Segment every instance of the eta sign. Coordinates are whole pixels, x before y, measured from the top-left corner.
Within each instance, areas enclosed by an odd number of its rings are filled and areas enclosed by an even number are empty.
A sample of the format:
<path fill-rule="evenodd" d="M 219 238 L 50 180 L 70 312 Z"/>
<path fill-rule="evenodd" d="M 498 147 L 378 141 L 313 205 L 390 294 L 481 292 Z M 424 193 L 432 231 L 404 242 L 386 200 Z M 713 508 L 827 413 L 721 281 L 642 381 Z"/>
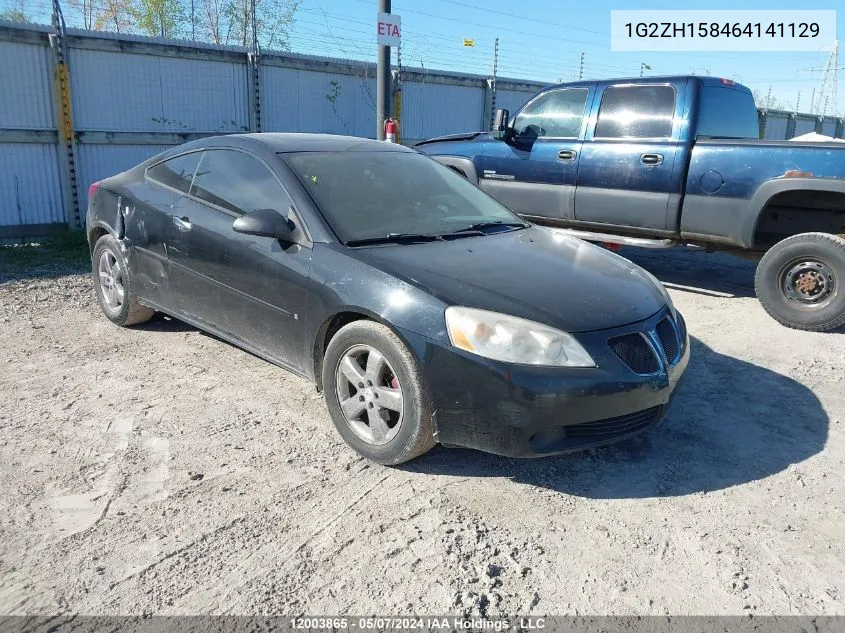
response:
<path fill-rule="evenodd" d="M 377 25 L 377 41 L 378 45 L 382 45 L 396 47 L 400 46 L 401 30 L 401 21 L 399 15 L 383 13 L 379 13 Z"/>

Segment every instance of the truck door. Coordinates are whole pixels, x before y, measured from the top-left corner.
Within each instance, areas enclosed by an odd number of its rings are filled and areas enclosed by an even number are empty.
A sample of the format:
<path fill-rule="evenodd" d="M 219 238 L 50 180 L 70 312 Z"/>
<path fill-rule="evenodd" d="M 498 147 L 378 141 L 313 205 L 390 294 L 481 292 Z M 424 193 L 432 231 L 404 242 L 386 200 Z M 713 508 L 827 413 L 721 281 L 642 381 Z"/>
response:
<path fill-rule="evenodd" d="M 484 152 L 478 159 L 479 186 L 514 211 L 523 215 L 572 220 L 574 213 L 575 187 L 583 133 L 586 106 L 590 91 L 586 86 L 545 91 L 529 101 L 515 117 L 512 138 L 508 141 L 494 141 L 486 144 Z"/>
<path fill-rule="evenodd" d="M 575 201 L 575 217 L 578 221 L 661 231 L 675 230 L 677 208 L 680 200 L 683 169 L 676 170 L 683 102 L 672 83 L 608 85 L 596 98 L 601 100 L 597 116 L 587 131 L 580 158 Z"/>

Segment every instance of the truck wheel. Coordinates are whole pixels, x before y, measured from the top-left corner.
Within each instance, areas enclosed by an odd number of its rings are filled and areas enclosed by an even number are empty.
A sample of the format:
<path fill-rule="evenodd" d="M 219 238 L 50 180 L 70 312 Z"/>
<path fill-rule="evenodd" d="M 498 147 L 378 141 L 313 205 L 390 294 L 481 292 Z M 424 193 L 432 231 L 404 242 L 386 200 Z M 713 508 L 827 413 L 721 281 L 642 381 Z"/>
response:
<path fill-rule="evenodd" d="M 845 238 L 825 233 L 805 233 L 790 237 L 774 245 L 761 259 L 756 271 L 755 286 L 757 297 L 768 314 L 783 325 L 797 329 L 812 331 L 830 331 L 845 324 Z"/>

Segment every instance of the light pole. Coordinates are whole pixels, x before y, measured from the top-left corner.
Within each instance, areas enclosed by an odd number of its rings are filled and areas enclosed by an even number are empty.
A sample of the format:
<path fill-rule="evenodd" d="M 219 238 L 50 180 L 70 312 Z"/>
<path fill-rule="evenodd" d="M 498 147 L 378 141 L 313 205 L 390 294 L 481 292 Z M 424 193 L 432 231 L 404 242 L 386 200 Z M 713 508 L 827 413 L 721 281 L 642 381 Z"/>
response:
<path fill-rule="evenodd" d="M 377 128 L 375 137 L 379 140 L 385 140 L 385 133 L 384 129 L 385 121 L 390 112 L 391 86 L 390 51 L 390 46 L 378 45 L 377 68 L 377 83 L 376 124 Z M 391 0 L 379 0 L 379 13 L 391 13 Z"/>

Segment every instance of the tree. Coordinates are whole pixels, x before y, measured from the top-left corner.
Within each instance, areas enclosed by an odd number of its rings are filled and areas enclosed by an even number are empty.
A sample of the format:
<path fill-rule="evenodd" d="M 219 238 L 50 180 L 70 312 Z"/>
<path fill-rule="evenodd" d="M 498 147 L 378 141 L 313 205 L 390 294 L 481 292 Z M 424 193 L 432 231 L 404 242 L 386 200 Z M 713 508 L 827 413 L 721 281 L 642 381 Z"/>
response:
<path fill-rule="evenodd" d="M 753 89 L 752 94 L 755 103 L 758 108 L 763 109 L 781 110 L 783 107 L 782 103 L 777 99 L 771 96 L 770 92 L 764 94 L 758 89 Z"/>
<path fill-rule="evenodd" d="M 209 41 L 216 44 L 250 47 L 252 43 L 252 0 L 203 0 L 203 10 L 205 21 L 204 30 Z M 299 0 L 254 0 L 257 41 L 264 48 L 287 49 L 289 30 L 294 20 L 295 13 L 299 6 Z"/>
<path fill-rule="evenodd" d="M 186 26 L 186 16 L 184 8 L 178 0 L 135 0 L 134 4 L 128 9 L 133 19 L 135 27 L 140 34 L 173 39 L 183 34 Z"/>
<path fill-rule="evenodd" d="M 24 23 L 29 21 L 27 13 L 27 9 L 25 0 L 18 0 L 12 3 L 4 9 L 0 11 L 0 20 L 11 21 L 11 22 Z"/>
<path fill-rule="evenodd" d="M 81 24 L 81 27 L 87 30 L 102 30 L 123 33 L 133 33 L 133 19 L 130 12 L 129 0 L 67 0 L 68 7 L 67 18 L 70 24 Z"/>
<path fill-rule="evenodd" d="M 97 17 L 94 25 L 96 30 L 113 31 L 119 33 L 131 33 L 135 31 L 132 15 L 132 6 L 129 0 L 105 0 L 100 13 Z"/>

